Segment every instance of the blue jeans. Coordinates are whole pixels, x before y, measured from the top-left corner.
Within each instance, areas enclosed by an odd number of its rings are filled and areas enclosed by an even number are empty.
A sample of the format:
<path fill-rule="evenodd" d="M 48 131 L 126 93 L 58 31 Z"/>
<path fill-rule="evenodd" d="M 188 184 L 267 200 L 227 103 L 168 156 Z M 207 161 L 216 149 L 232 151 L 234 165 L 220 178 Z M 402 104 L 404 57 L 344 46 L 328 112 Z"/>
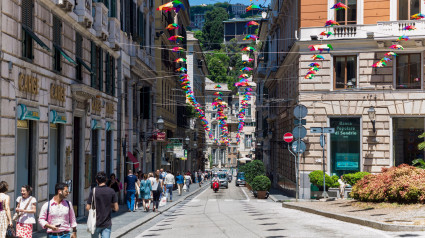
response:
<path fill-rule="evenodd" d="M 111 232 L 111 227 L 96 227 L 95 233 L 92 236 L 92 238 L 99 238 L 99 234 L 101 238 L 110 238 Z"/>
<path fill-rule="evenodd" d="M 173 184 L 168 184 L 166 185 L 167 193 L 169 193 L 169 200 L 172 200 L 172 196 Z"/>
<path fill-rule="evenodd" d="M 71 233 L 65 234 L 61 236 L 53 235 L 55 234 L 51 233 L 49 235 L 48 233 L 48 238 L 70 238 Z"/>
<path fill-rule="evenodd" d="M 132 210 L 134 210 L 135 198 L 135 190 L 127 190 L 127 193 L 126 198 L 128 210 L 134 211 Z"/>

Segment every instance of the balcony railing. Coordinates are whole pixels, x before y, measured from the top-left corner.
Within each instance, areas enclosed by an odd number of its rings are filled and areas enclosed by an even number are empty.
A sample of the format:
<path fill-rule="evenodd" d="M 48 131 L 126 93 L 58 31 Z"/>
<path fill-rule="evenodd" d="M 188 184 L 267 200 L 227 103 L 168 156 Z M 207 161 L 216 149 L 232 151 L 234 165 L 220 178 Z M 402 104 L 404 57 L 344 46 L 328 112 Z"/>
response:
<path fill-rule="evenodd" d="M 53 0 L 54 3 L 61 8 L 66 11 L 72 11 L 75 5 L 75 0 Z"/>
<path fill-rule="evenodd" d="M 95 12 L 93 28 L 96 32 L 96 36 L 101 39 L 101 40 L 106 41 L 109 35 L 108 26 L 108 9 L 104 4 L 103 2 L 96 2 L 94 6 L 94 12 Z"/>
<path fill-rule="evenodd" d="M 319 27 L 301 28 L 299 36 L 300 36 L 300 41 L 310 41 L 312 36 L 319 36 L 320 33 L 324 31 L 329 31 L 333 33 L 330 37 L 323 36 L 323 40 L 348 39 L 358 39 L 372 37 L 375 39 L 384 38 L 395 38 L 407 33 L 407 31 L 409 36 L 425 36 L 425 21 L 404 20 L 406 21 L 395 21 L 377 22 L 377 24 L 369 25 L 343 25 L 331 27 Z M 410 25 L 413 26 L 417 29 L 413 31 L 405 30 L 405 27 Z"/>
<path fill-rule="evenodd" d="M 109 39 L 110 47 L 115 50 L 119 50 L 120 48 L 120 24 L 117 18 L 109 18 Z"/>
<path fill-rule="evenodd" d="M 77 14 L 78 18 L 78 22 L 83 25 L 87 28 L 91 28 L 93 23 L 93 19 L 91 11 L 92 11 L 92 1 L 90 0 L 76 0 L 77 4 L 74 11 Z"/>

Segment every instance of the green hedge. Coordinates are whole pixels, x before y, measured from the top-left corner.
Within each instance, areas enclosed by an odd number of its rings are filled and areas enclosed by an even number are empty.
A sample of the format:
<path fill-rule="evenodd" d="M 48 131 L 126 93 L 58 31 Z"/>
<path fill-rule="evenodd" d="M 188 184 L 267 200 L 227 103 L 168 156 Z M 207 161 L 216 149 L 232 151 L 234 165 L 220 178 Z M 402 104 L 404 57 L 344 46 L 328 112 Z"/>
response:
<path fill-rule="evenodd" d="M 269 178 L 266 176 L 262 175 L 260 176 L 256 176 L 253 181 L 251 185 L 253 190 L 256 191 L 269 191 L 271 187 L 271 182 Z"/>
<path fill-rule="evenodd" d="M 323 190 L 323 171 L 319 170 L 317 170 L 312 172 L 308 175 L 311 183 L 315 185 L 320 189 Z M 338 178 L 338 176 L 334 175 L 331 178 L 328 174 L 325 175 L 326 189 L 331 188 L 335 188 L 339 187 Z"/>
<path fill-rule="evenodd" d="M 352 186 L 353 186 L 360 180 L 365 176 L 371 174 L 368 172 L 357 172 L 355 173 L 344 174 L 343 176 L 343 179 L 344 181 Z"/>

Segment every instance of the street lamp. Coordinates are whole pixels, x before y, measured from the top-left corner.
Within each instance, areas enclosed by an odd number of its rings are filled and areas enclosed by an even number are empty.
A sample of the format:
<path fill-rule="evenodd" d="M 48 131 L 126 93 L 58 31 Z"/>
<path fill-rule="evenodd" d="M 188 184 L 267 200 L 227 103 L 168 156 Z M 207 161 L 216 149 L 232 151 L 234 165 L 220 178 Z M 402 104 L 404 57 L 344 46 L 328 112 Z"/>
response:
<path fill-rule="evenodd" d="M 162 117 L 163 116 L 159 116 L 159 117 L 156 124 L 157 124 L 158 131 L 159 130 L 163 130 L 164 128 L 164 121 Z"/>
<path fill-rule="evenodd" d="M 188 146 L 190 142 L 190 138 L 187 136 L 185 139 L 186 146 L 187 144 Z"/>
<path fill-rule="evenodd" d="M 367 113 L 368 112 L 369 119 L 371 120 L 373 128 L 373 133 L 376 133 L 375 123 L 376 121 L 376 112 L 373 106 L 372 106 L 368 109 Z"/>

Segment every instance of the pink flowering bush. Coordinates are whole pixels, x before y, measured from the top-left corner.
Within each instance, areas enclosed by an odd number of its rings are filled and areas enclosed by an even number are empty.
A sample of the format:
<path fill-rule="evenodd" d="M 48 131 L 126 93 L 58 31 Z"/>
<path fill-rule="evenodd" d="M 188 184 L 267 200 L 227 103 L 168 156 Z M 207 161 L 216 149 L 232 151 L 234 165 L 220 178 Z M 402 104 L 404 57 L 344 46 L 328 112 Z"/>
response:
<path fill-rule="evenodd" d="M 382 173 L 378 174 L 371 174 L 367 175 L 357 182 L 352 188 L 351 197 L 358 200 L 368 202 L 386 202 L 409 203 L 425 203 L 425 170 L 404 164 L 397 167 L 385 168 L 382 169 Z"/>

